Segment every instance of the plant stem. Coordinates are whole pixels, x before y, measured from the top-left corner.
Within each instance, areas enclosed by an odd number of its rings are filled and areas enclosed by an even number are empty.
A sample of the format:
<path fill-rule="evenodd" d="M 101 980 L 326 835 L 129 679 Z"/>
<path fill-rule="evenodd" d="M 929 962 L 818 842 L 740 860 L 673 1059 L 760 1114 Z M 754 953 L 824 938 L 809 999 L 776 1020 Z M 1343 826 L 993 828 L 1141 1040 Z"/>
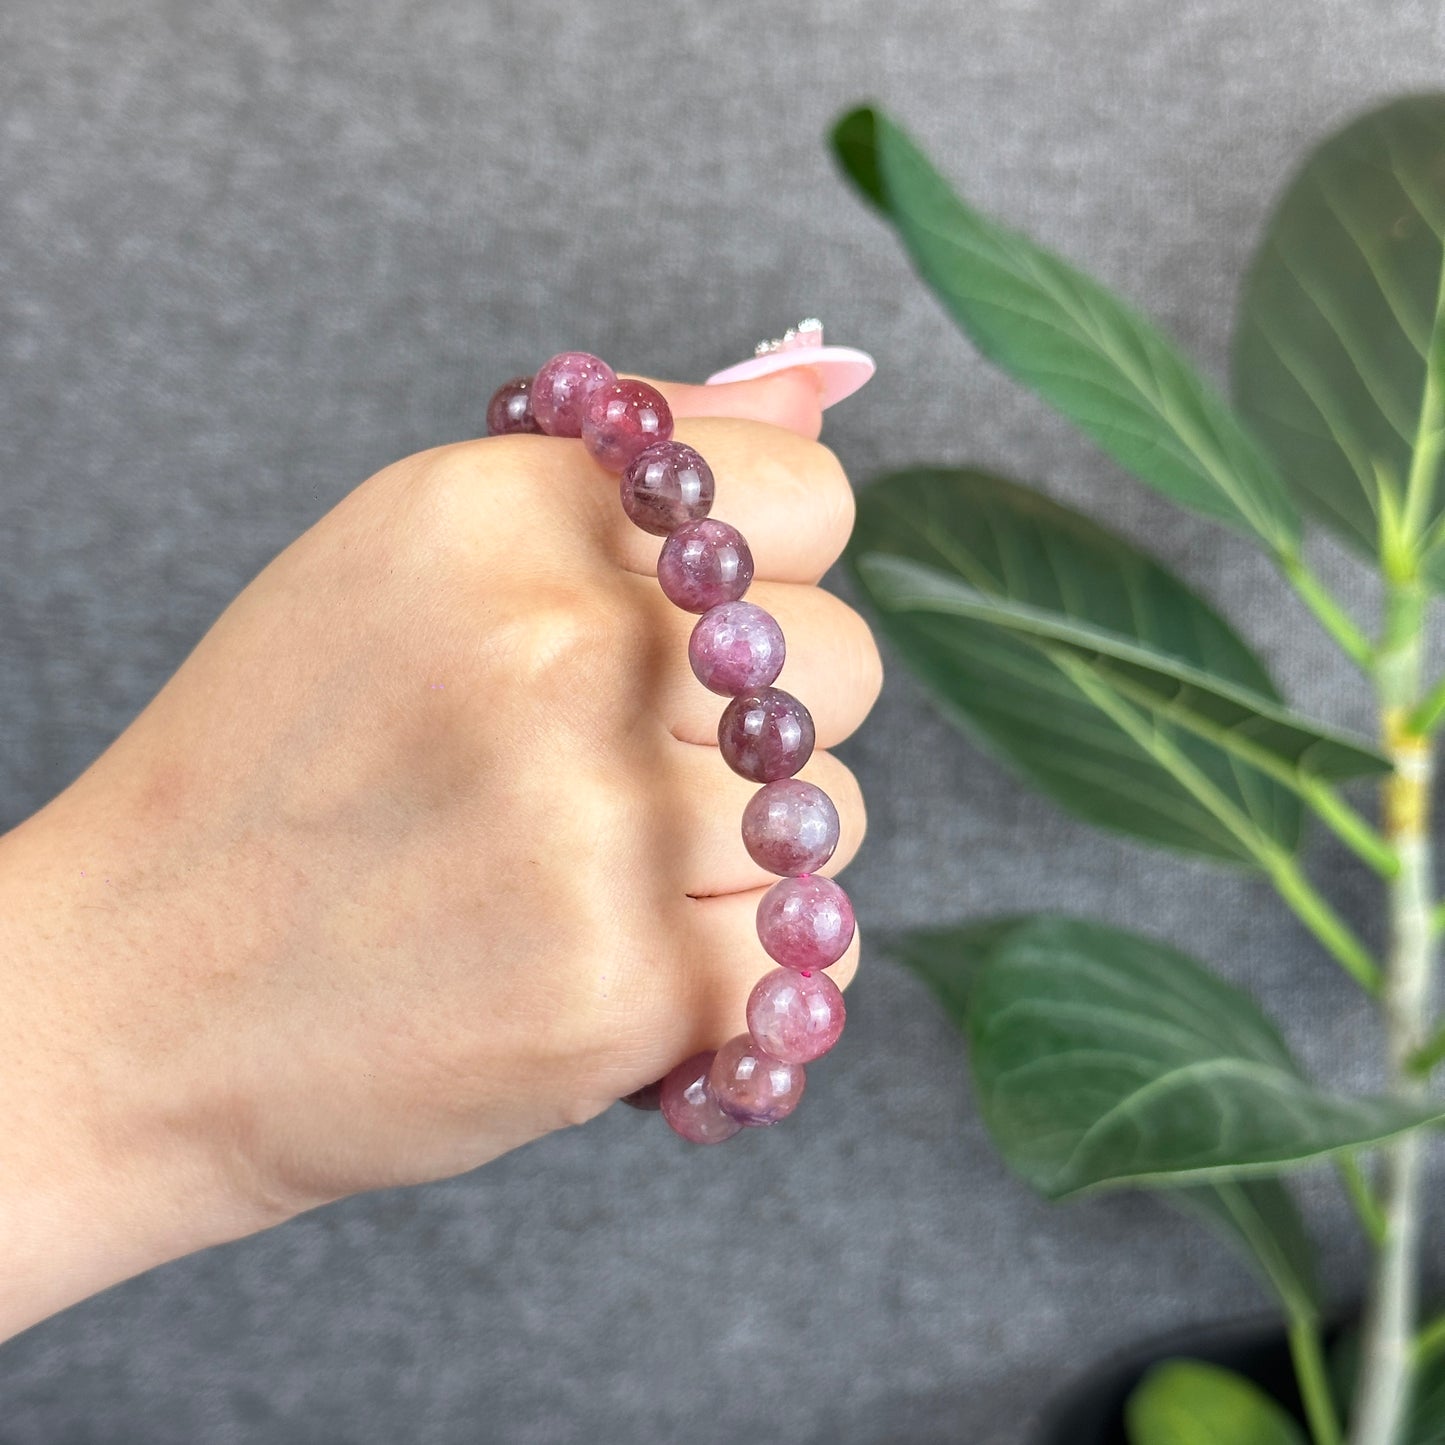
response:
<path fill-rule="evenodd" d="M 1394 850 L 1375 828 L 1346 802 L 1327 784 L 1317 779 L 1310 779 L 1299 789 L 1300 796 L 1332 831 L 1363 861 L 1383 877 L 1392 878 L 1398 875 L 1399 861 Z"/>
<path fill-rule="evenodd" d="M 1280 896 L 1327 950 L 1369 994 L 1379 995 L 1382 985 L 1381 973 L 1367 948 L 1314 887 L 1294 856 L 1281 852 L 1262 856 L 1261 861 Z"/>
<path fill-rule="evenodd" d="M 1433 731 L 1445 713 L 1445 676 L 1441 677 L 1431 690 L 1412 712 L 1409 722 L 1411 731 L 1419 733 L 1428 733 Z"/>
<path fill-rule="evenodd" d="M 1434 742 L 1409 728 L 1419 691 L 1423 632 L 1422 599 L 1416 586 L 1392 589 L 1390 616 L 1376 671 L 1384 742 L 1396 769 L 1384 785 L 1384 828 L 1400 859 L 1400 872 L 1388 886 L 1391 942 L 1382 1001 L 1393 1092 L 1403 1099 L 1419 1099 L 1427 1085 L 1410 1064 L 1424 1044 L 1430 1005 L 1434 950 L 1429 807 Z M 1350 1430 L 1350 1445 L 1399 1445 L 1407 1420 L 1412 1371 L 1412 1339 L 1416 1322 L 1422 1205 L 1422 1141 L 1417 1130 L 1382 1148 L 1381 1206 L 1385 1225 L 1362 1333 L 1359 1388 Z"/>
<path fill-rule="evenodd" d="M 1383 1244 L 1386 1236 L 1386 1224 L 1379 1202 L 1369 1181 L 1362 1170 L 1357 1154 L 1352 1152 L 1341 1156 L 1338 1166 L 1338 1170 L 1344 1182 L 1358 1217 L 1373 1245 L 1377 1248 Z"/>
<path fill-rule="evenodd" d="M 1375 654 L 1370 640 L 1310 569 L 1298 554 L 1278 554 L 1277 561 L 1282 572 L 1328 633 L 1361 669 L 1369 671 Z"/>
<path fill-rule="evenodd" d="M 1297 1381 L 1314 1445 L 1341 1445 L 1342 1436 L 1330 1388 L 1322 1350 L 1318 1324 L 1314 1319 L 1296 1317 L 1291 1319 L 1288 1331 L 1289 1344 Z"/>

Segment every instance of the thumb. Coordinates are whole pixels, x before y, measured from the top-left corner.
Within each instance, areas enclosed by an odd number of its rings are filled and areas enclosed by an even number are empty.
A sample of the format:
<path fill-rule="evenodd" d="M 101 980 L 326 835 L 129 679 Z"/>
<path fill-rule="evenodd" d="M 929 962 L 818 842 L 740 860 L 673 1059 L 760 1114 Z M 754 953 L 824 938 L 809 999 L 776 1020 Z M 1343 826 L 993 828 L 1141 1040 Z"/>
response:
<path fill-rule="evenodd" d="M 724 416 L 759 421 L 783 427 L 811 439 L 817 439 L 822 427 L 822 383 L 815 369 L 809 366 L 796 366 L 756 378 L 726 383 L 697 385 L 640 377 L 662 393 L 676 417 Z"/>

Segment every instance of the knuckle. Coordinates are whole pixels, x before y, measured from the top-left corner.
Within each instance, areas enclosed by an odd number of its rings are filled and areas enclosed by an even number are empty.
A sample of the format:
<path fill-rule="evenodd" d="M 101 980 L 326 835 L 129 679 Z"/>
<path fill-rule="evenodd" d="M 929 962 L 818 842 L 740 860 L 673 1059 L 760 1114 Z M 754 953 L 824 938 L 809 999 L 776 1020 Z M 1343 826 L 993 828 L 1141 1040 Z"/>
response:
<path fill-rule="evenodd" d="M 576 583 L 533 579 L 486 620 L 487 646 L 516 704 L 530 712 L 542 711 L 551 723 L 562 722 L 584 707 L 590 715 L 594 704 L 614 693 L 618 681 L 627 675 L 631 650 L 627 639 L 637 630 L 627 626 L 615 597 L 604 587 L 584 588 Z"/>

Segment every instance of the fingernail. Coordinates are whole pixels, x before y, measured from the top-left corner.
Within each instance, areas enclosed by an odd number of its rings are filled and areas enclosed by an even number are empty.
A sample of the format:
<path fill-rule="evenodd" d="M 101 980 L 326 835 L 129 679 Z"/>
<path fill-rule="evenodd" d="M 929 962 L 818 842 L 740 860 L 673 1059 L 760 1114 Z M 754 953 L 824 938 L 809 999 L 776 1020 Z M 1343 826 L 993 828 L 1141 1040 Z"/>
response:
<path fill-rule="evenodd" d="M 752 379 L 798 367 L 812 367 L 817 377 L 825 410 L 861 388 L 874 374 L 876 365 L 872 357 L 858 349 L 822 344 L 822 326 L 811 318 L 787 333 L 781 340 L 763 343 L 763 348 L 752 357 L 709 376 L 705 384 L 721 384 Z"/>

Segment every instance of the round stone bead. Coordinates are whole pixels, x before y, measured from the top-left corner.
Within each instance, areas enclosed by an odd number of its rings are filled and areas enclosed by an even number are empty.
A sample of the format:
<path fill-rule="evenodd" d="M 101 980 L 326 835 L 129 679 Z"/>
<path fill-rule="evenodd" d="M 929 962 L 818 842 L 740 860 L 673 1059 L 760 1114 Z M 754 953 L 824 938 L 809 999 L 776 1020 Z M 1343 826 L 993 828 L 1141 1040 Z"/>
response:
<path fill-rule="evenodd" d="M 553 356 L 537 371 L 532 384 L 533 411 L 541 431 L 552 437 L 580 437 L 584 410 L 592 394 L 602 387 L 616 381 L 616 374 L 608 364 L 592 354 L 569 350 Z"/>
<path fill-rule="evenodd" d="M 620 1102 L 638 1110 L 655 1111 L 661 1109 L 661 1093 L 663 1080 L 659 1079 L 620 1098 Z"/>
<path fill-rule="evenodd" d="M 769 1056 L 787 1063 L 805 1064 L 819 1058 L 835 1045 L 844 1029 L 846 1014 L 843 994 L 825 973 L 779 968 L 763 976 L 754 987 L 746 1005 L 747 1026 L 755 1046 Z"/>
<path fill-rule="evenodd" d="M 598 388 L 588 398 L 582 417 L 581 438 L 588 451 L 599 464 L 609 471 L 622 473 L 648 446 L 671 438 L 674 420 L 667 402 L 657 390 L 646 383 L 633 379 L 616 379 Z"/>
<path fill-rule="evenodd" d="M 767 955 L 787 968 L 805 971 L 827 968 L 845 953 L 856 931 L 852 903 L 840 886 L 828 878 L 816 874 L 783 879 L 766 891 L 757 908 L 757 931 Z"/>
<path fill-rule="evenodd" d="M 710 512 L 715 494 L 715 480 L 709 464 L 695 449 L 674 439 L 647 446 L 628 466 L 622 475 L 620 492 L 623 509 L 636 525 L 654 535 L 665 536 L 686 522 L 706 517 Z"/>
<path fill-rule="evenodd" d="M 667 537 L 660 552 L 657 571 L 659 583 L 666 596 L 680 609 L 701 614 L 721 603 L 739 599 L 751 583 L 754 567 L 752 554 L 740 532 L 728 524 L 708 517 L 682 524 Z"/>
<path fill-rule="evenodd" d="M 700 682 L 711 691 L 730 697 L 769 685 L 776 679 L 784 663 L 786 650 L 783 632 L 773 616 L 754 603 L 739 600 L 717 604 L 702 615 L 691 634 L 688 652 L 691 668 Z"/>
<path fill-rule="evenodd" d="M 674 1132 L 693 1143 L 714 1144 L 728 1140 L 739 1131 L 742 1123 L 720 1109 L 710 1089 L 709 1078 L 714 1055 L 710 1050 L 691 1057 L 671 1070 L 661 1082 L 660 1106 L 663 1117 Z"/>
<path fill-rule="evenodd" d="M 840 820 L 830 796 L 815 785 L 796 778 L 787 778 L 764 785 L 749 801 L 742 815 L 742 837 L 750 857 L 768 871 L 785 876 L 813 873 L 832 857 L 840 837 Z"/>
<path fill-rule="evenodd" d="M 782 689 L 770 686 L 740 694 L 725 708 L 719 722 L 718 737 L 723 758 L 735 771 L 754 782 L 768 783 L 792 776 L 806 764 L 814 747 L 815 729 L 810 712 L 798 699 Z"/>
<path fill-rule="evenodd" d="M 805 1072 L 801 1064 L 784 1062 L 761 1051 L 747 1033 L 732 1038 L 717 1051 L 708 1076 L 709 1089 L 722 1112 L 747 1127 L 760 1127 L 770 1125 L 785 1117 L 795 1109 L 804 1092 Z"/>
<path fill-rule="evenodd" d="M 531 393 L 533 381 L 532 377 L 520 376 L 507 381 L 495 391 L 489 401 L 486 414 L 487 432 L 490 436 L 521 433 L 537 433 L 541 430 L 534 413 Z"/>

